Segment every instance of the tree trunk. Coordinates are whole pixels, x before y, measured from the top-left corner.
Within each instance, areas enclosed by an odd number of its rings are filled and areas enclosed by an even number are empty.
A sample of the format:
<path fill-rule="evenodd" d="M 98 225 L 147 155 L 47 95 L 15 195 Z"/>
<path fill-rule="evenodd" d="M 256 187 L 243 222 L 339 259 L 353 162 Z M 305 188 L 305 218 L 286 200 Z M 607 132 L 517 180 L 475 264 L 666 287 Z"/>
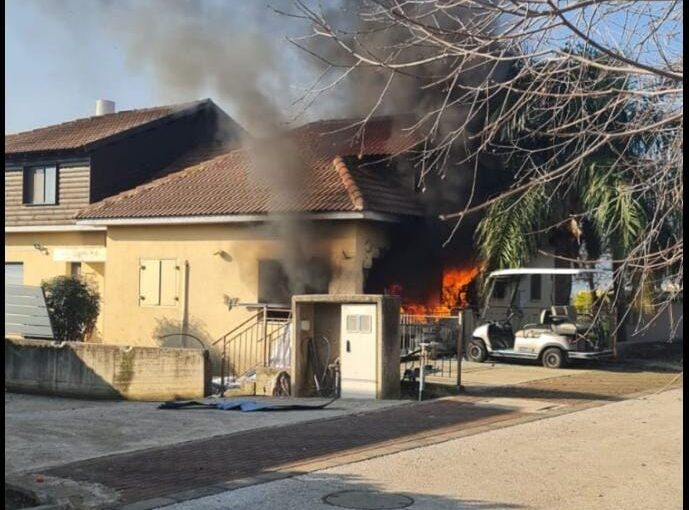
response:
<path fill-rule="evenodd" d="M 579 254 L 579 241 L 565 228 L 559 228 L 551 238 L 550 242 L 554 247 L 555 257 L 555 268 L 572 268 L 572 263 L 568 259 L 577 259 Z M 562 277 L 554 276 L 554 295 L 555 305 L 560 306 L 568 306 L 571 292 L 572 284 L 571 277 Z"/>
<path fill-rule="evenodd" d="M 628 307 L 624 289 L 624 282 L 621 274 L 618 275 L 618 271 L 620 267 L 619 263 L 613 262 L 612 266 L 614 278 L 613 279 L 613 294 L 615 298 L 616 327 L 617 329 L 616 339 L 617 343 L 625 342 L 627 340 L 626 327 L 628 321 L 628 317 L 625 317 L 628 311 Z"/>

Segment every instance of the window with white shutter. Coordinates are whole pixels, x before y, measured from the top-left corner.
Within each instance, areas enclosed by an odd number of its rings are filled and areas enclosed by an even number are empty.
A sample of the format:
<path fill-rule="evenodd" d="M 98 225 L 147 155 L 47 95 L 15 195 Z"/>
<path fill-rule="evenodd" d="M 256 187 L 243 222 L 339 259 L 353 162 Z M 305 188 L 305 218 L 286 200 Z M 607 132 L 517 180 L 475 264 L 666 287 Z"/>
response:
<path fill-rule="evenodd" d="M 139 274 L 139 302 L 140 306 L 155 306 L 172 307 L 177 306 L 179 299 L 179 275 L 180 269 L 175 259 L 143 259 L 140 261 Z"/>
<path fill-rule="evenodd" d="M 160 260 L 160 306 L 176 306 L 178 301 L 178 286 L 179 277 L 178 279 L 179 269 L 176 260 Z"/>
<path fill-rule="evenodd" d="M 140 306 L 156 306 L 160 305 L 160 260 L 144 259 L 140 261 L 139 274 L 139 302 Z"/>

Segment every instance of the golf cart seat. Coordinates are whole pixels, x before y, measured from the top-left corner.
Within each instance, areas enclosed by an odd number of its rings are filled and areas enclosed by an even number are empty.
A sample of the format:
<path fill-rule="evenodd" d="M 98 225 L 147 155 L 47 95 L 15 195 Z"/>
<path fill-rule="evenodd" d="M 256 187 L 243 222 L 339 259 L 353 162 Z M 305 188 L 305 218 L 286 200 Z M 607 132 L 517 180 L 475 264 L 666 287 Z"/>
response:
<path fill-rule="evenodd" d="M 538 323 L 534 323 L 526 324 L 520 329 L 524 330 L 543 330 L 549 332 L 552 328 L 552 311 L 549 309 L 543 309 L 541 312 Z"/>
<path fill-rule="evenodd" d="M 554 332 L 561 335 L 572 335 L 585 333 L 589 329 L 590 324 L 576 322 L 576 319 L 571 316 L 569 307 L 565 306 L 552 306 L 550 310 L 550 317 L 551 327 Z"/>

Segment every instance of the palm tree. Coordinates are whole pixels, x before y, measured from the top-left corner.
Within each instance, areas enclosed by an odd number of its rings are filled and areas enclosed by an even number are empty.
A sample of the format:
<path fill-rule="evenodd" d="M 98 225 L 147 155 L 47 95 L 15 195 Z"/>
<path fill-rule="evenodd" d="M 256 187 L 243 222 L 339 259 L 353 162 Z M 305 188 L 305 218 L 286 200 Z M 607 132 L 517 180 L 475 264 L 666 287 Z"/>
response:
<path fill-rule="evenodd" d="M 638 121 L 639 116 L 649 117 L 655 113 L 651 98 L 637 98 L 627 93 L 633 86 L 626 77 L 605 71 L 598 66 L 558 61 L 533 65 L 534 75 L 555 77 L 541 86 L 542 94 L 522 100 L 518 81 L 503 100 L 500 109 L 514 107 L 515 113 L 492 143 L 492 151 L 504 157 L 507 169 L 514 177 L 514 189 L 491 204 L 476 231 L 476 242 L 482 258 L 489 269 L 516 267 L 523 265 L 544 247 L 551 245 L 556 266 L 571 266 L 573 261 L 595 260 L 606 254 L 612 259 L 615 269 L 645 233 L 648 213 L 653 210 L 652 198 L 638 191 L 635 183 L 644 176 L 638 172 L 636 162 L 657 149 L 658 140 L 648 140 L 631 133 L 629 127 Z M 605 59 L 586 50 L 578 49 L 572 51 L 600 61 Z M 623 270 L 615 272 L 616 289 L 621 288 Z M 626 308 L 623 300 L 618 299 L 618 315 Z M 544 66 L 556 66 L 557 70 L 542 71 Z M 530 80 L 529 73 L 521 73 L 524 80 Z M 569 294 L 569 289 L 561 289 L 562 294 Z"/>

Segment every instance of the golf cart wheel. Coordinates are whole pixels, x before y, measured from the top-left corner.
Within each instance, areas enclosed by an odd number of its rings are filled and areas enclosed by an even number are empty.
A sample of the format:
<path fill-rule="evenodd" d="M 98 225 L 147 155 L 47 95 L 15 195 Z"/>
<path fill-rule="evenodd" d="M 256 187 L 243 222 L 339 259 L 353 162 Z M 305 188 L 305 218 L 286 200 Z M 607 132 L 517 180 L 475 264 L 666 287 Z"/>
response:
<path fill-rule="evenodd" d="M 487 351 L 485 345 L 483 341 L 479 339 L 473 339 L 468 342 L 466 350 L 466 355 L 468 360 L 471 361 L 481 363 L 485 361 L 487 357 Z"/>
<path fill-rule="evenodd" d="M 555 369 L 560 368 L 565 365 L 565 358 L 564 354 L 562 350 L 556 347 L 552 347 L 545 350 L 542 356 L 542 363 L 544 367 L 549 368 Z"/>

